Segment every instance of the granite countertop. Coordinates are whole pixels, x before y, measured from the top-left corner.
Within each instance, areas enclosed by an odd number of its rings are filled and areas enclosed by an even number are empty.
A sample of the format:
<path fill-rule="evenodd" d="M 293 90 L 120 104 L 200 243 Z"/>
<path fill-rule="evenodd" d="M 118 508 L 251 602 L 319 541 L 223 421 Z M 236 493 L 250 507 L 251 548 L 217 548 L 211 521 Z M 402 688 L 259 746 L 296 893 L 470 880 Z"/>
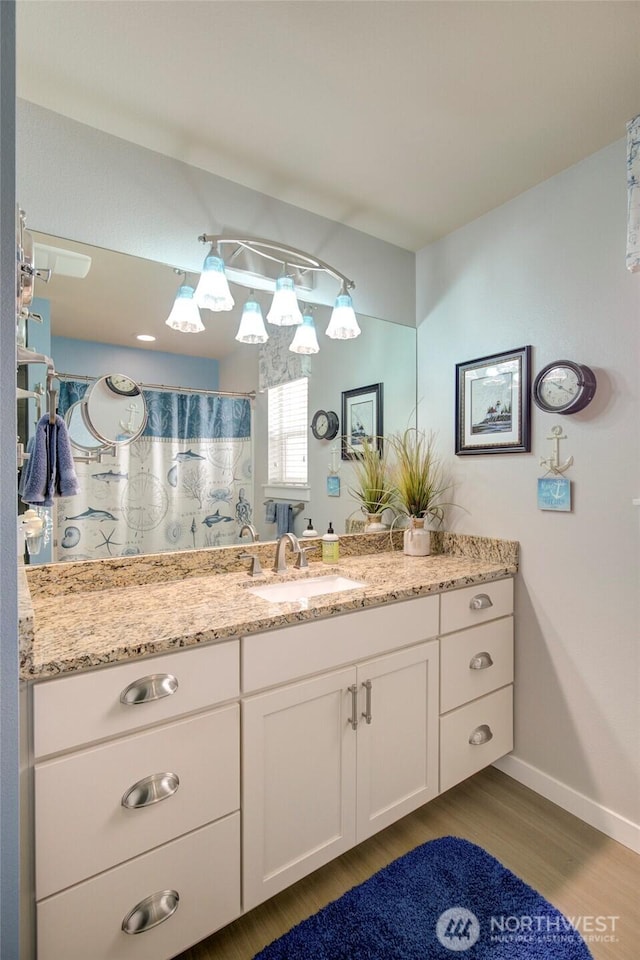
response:
<path fill-rule="evenodd" d="M 182 648 L 205 642 L 217 641 L 395 601 L 403 600 L 497 579 L 517 573 L 518 543 L 477 538 L 458 538 L 448 544 L 450 551 L 421 558 L 407 556 L 398 551 L 346 556 L 334 564 L 310 562 L 307 570 L 297 571 L 290 567 L 285 574 L 277 574 L 267 567 L 262 577 L 248 577 L 245 563 L 237 570 L 212 571 L 209 575 L 191 576 L 127 585 L 102 569 L 105 580 L 65 591 L 63 571 L 55 564 L 61 580 L 59 593 L 53 589 L 54 574 L 45 572 L 21 577 L 20 628 L 21 679 L 41 679 Z M 248 586 L 335 574 L 366 582 L 366 587 L 284 603 L 274 603 L 248 593 Z M 166 558 L 166 577 L 174 569 Z"/>

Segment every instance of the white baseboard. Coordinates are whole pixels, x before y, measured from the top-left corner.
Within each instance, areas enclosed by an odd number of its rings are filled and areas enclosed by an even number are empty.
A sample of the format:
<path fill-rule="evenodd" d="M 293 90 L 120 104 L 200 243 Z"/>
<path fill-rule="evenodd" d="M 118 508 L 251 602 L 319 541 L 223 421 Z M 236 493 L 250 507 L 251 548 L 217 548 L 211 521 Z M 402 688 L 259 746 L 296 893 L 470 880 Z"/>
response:
<path fill-rule="evenodd" d="M 506 774 L 582 820 L 635 852 L 640 853 L 640 825 L 633 822 L 612 811 L 538 769 L 512 755 L 508 755 L 496 761 L 493 765 Z"/>

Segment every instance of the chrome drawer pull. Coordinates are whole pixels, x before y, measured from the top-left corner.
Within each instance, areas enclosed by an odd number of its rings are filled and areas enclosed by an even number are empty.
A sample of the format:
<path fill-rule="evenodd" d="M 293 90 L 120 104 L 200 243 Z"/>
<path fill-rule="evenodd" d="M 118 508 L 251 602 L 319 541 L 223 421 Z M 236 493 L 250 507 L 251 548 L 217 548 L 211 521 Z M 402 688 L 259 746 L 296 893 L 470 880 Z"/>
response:
<path fill-rule="evenodd" d="M 474 596 L 471 600 L 469 605 L 471 610 L 476 610 L 487 609 L 493 606 L 491 598 L 485 592 Z"/>
<path fill-rule="evenodd" d="M 348 687 L 348 692 L 351 692 L 352 702 L 352 715 L 348 721 L 351 725 L 352 729 L 356 731 L 358 724 L 358 688 L 356 684 L 353 684 Z"/>
<path fill-rule="evenodd" d="M 175 913 L 179 904 L 179 893 L 174 890 L 165 890 L 153 894 L 138 903 L 126 916 L 122 922 L 122 930 L 127 934 L 133 935 L 142 933 L 155 927 L 167 920 Z"/>
<path fill-rule="evenodd" d="M 123 690 L 120 696 L 120 702 L 126 705 L 135 705 L 165 698 L 175 693 L 178 688 L 178 681 L 176 677 L 170 674 L 154 674 L 137 680 L 133 682 Z"/>
<path fill-rule="evenodd" d="M 490 655 L 487 651 L 483 651 L 471 658 L 469 665 L 469 669 L 474 670 L 481 670 L 493 666 L 493 661 Z"/>
<path fill-rule="evenodd" d="M 362 717 L 365 718 L 367 724 L 371 724 L 372 720 L 371 706 L 372 686 L 372 680 L 366 680 L 362 684 L 366 691 L 365 712 L 362 713 Z"/>
<path fill-rule="evenodd" d="M 493 738 L 493 734 L 490 728 L 487 724 L 483 724 L 474 729 L 469 737 L 469 745 L 481 745 L 487 743 Z"/>
<path fill-rule="evenodd" d="M 163 772 L 150 775 L 138 781 L 126 791 L 121 800 L 122 806 L 128 809 L 140 809 L 158 803 L 171 797 L 176 793 L 180 782 L 177 774 L 170 772 Z"/>

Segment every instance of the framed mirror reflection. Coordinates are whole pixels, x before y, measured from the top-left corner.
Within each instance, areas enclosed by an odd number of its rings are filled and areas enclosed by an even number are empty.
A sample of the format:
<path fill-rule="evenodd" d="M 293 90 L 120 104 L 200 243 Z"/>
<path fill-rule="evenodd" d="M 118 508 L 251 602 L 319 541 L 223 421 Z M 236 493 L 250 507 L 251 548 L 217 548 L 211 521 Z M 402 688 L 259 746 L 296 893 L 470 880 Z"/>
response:
<path fill-rule="evenodd" d="M 123 445 L 114 458 L 103 457 L 100 463 L 77 464 L 83 495 L 55 503 L 53 514 L 55 548 L 47 560 L 74 560 L 238 544 L 241 523 L 253 522 L 262 541 L 275 539 L 276 529 L 266 518 L 267 452 L 268 391 L 260 392 L 260 357 L 266 345 L 239 343 L 235 339 L 248 289 L 232 284 L 236 307 L 227 313 L 202 312 L 204 331 L 185 335 L 165 325 L 179 286 L 173 267 L 33 231 L 35 242 L 91 260 L 85 278 L 54 272 L 49 284 L 36 283 L 35 296 L 45 324 L 28 323 L 27 337 L 37 337 L 39 349 L 49 353 L 61 375 L 60 404 L 68 409 L 99 381 L 119 374 L 140 385 L 148 419 L 137 441 Z M 342 392 L 357 383 L 385 383 L 385 429 L 402 429 L 411 424 L 416 405 L 415 367 L 416 329 L 377 318 L 358 316 L 362 334 L 354 341 L 332 341 L 324 335 L 332 309 L 318 304 L 313 311 L 320 351 L 305 360 L 309 386 L 309 409 L 339 407 Z M 311 515 L 317 528 L 331 523 L 343 534 L 358 505 L 348 496 L 350 463 L 343 463 L 344 481 L 340 498 L 327 495 L 326 478 L 341 439 L 317 441 L 309 428 L 307 449 L 309 492 L 296 522 L 304 527 L 304 516 Z M 271 294 L 257 290 L 253 296 L 266 315 Z M 284 489 L 282 500 L 301 499 Z M 127 410 L 120 419 L 128 427 Z"/>

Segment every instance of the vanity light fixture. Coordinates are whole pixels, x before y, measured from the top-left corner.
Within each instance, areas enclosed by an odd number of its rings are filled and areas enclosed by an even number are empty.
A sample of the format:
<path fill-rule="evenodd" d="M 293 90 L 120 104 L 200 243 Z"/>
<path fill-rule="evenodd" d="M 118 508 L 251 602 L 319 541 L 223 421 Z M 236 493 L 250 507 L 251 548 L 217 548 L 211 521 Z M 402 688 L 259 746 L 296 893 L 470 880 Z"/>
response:
<path fill-rule="evenodd" d="M 173 306 L 166 323 L 171 328 L 183 333 L 198 333 L 205 329 L 202 323 L 199 310 L 194 298 L 194 288 L 186 283 L 186 273 L 175 268 L 174 272 L 183 276 L 183 282 L 178 289 Z"/>
<path fill-rule="evenodd" d="M 310 307 L 306 304 L 302 318 L 302 323 L 297 326 L 294 338 L 289 347 L 290 352 L 307 355 L 319 353 L 319 348 L 314 321 Z"/>
<path fill-rule="evenodd" d="M 296 288 L 306 291 L 312 288 L 316 275 L 325 274 L 339 281 L 341 286 L 326 334 L 333 339 L 352 339 L 360 334 L 350 292 L 355 286 L 354 282 L 329 264 L 299 249 L 266 239 L 240 237 L 233 235 L 202 235 L 198 238 L 202 243 L 211 244 L 211 252 L 205 260 L 205 267 L 196 291 L 196 300 L 200 306 L 209 306 L 200 294 L 201 284 L 212 283 L 210 275 L 217 273 L 217 282 L 221 284 L 221 277 L 226 281 L 225 271 L 235 282 L 254 288 L 274 290 L 274 298 L 266 319 L 276 325 L 302 325 L 303 321 L 297 302 Z M 222 259 L 221 249 L 230 249 Z M 219 305 L 211 309 L 231 309 Z M 311 327 L 307 322 L 307 333 Z"/>
<path fill-rule="evenodd" d="M 250 291 L 249 299 L 245 302 L 239 328 L 235 338 L 238 342 L 253 344 L 267 342 L 268 336 L 264 323 L 262 312 L 260 305 L 254 298 L 254 290 Z"/>

